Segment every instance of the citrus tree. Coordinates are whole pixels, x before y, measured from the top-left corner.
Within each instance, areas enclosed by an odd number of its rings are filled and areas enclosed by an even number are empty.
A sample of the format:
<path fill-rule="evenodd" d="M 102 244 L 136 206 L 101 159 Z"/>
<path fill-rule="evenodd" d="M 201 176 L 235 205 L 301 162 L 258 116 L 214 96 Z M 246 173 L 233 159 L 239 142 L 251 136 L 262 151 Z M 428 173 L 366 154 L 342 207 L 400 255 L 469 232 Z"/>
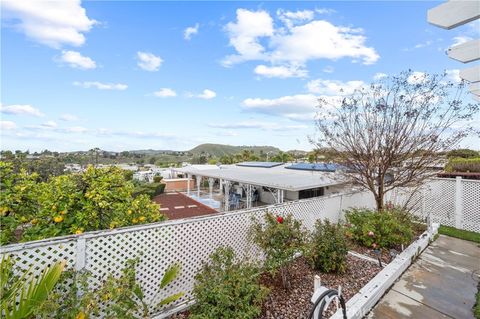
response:
<path fill-rule="evenodd" d="M 71 234 L 80 234 L 84 232 L 161 221 L 166 218 L 159 212 L 159 206 L 151 201 L 147 195 L 140 195 L 134 198 L 132 194 L 134 187 L 131 181 L 126 181 L 122 170 L 116 167 L 106 168 L 100 168 L 88 167 L 85 172 L 78 174 L 63 175 L 52 177 L 46 182 L 39 182 L 35 174 L 27 174 L 24 170 L 17 173 L 13 172 L 11 165 L 0 162 L 2 182 L 1 198 L 0 205 L 2 233 L 1 240 L 2 244 L 18 241 L 41 239 L 55 236 Z"/>

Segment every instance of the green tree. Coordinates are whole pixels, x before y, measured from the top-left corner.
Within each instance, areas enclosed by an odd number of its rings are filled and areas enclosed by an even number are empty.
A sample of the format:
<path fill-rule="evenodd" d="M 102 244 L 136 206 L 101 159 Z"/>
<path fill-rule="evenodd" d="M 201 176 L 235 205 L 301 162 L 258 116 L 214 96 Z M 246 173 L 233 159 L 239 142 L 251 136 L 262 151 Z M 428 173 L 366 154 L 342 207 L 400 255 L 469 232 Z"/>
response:
<path fill-rule="evenodd" d="M 88 231 L 161 221 L 166 219 L 160 212 L 157 204 L 153 203 L 147 195 L 141 195 L 133 197 L 133 183 L 125 180 L 123 171 L 117 167 L 103 168 L 96 168 L 90 165 L 84 173 L 64 175 L 51 178 L 46 182 L 39 182 L 37 174 L 28 174 L 23 170 L 19 173 L 13 172 L 11 163 L 0 162 L 0 176 L 2 185 L 0 203 L 2 233 L 1 238 L 3 244 L 16 241 L 20 236 L 22 240 L 31 240 Z"/>
<path fill-rule="evenodd" d="M 457 157 L 464 158 L 473 158 L 478 157 L 480 156 L 480 152 L 474 150 L 468 149 L 457 149 L 450 151 L 447 153 L 447 157 L 450 158 L 459 158 Z"/>

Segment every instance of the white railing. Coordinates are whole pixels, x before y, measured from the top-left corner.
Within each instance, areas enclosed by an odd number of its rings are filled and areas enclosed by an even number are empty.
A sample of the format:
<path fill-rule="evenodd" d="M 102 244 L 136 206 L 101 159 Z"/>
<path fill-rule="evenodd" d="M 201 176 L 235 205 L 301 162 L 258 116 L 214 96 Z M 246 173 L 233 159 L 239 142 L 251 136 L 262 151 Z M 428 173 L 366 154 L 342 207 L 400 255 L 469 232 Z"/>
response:
<path fill-rule="evenodd" d="M 187 294 L 174 305 L 180 307 L 190 299 L 195 276 L 213 251 L 220 246 L 230 246 L 240 255 L 256 256 L 257 252 L 249 245 L 248 232 L 254 217 L 261 217 L 268 211 L 278 215 L 292 214 L 296 219 L 300 220 L 307 229 L 312 230 L 317 219 L 327 218 L 336 223 L 342 216 L 342 211 L 353 206 L 371 207 L 373 199 L 368 192 L 356 192 L 349 194 L 340 194 L 305 200 L 296 201 L 253 209 L 224 213 L 191 219 L 179 220 L 113 230 L 92 232 L 80 235 L 60 237 L 51 239 L 4 246 L 0 248 L 0 254 L 11 255 L 19 269 L 26 270 L 31 269 L 37 273 L 46 266 L 58 260 L 67 260 L 69 268 L 90 271 L 92 289 L 99 286 L 101 281 L 109 274 L 118 275 L 125 264 L 126 260 L 140 256 L 140 262 L 137 269 L 137 275 L 149 303 L 154 304 L 168 295 L 182 291 Z M 182 263 L 182 272 L 176 282 L 162 293 L 154 296 L 161 278 L 168 266 L 176 262 Z"/>
<path fill-rule="evenodd" d="M 423 185 L 423 187 L 415 191 L 398 189 L 388 194 L 386 199 L 392 201 L 393 203 L 402 205 L 406 204 L 414 213 L 423 218 L 430 217 L 431 221 L 437 223 L 457 228 L 476 232 L 480 232 L 480 181 L 463 179 L 460 177 L 455 178 L 436 178 L 429 181 Z"/>

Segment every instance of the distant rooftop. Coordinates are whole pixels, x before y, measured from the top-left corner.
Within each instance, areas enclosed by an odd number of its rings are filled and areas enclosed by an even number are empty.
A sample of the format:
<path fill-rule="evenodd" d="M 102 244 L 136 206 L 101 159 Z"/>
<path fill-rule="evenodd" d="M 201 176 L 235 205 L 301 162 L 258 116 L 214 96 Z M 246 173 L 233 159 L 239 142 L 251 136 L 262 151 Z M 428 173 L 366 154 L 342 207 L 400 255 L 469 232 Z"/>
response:
<path fill-rule="evenodd" d="M 286 169 L 302 170 L 313 171 L 330 172 L 334 172 L 338 169 L 338 165 L 331 163 L 296 163 L 289 166 L 285 166 Z"/>
<path fill-rule="evenodd" d="M 315 188 L 344 184 L 346 181 L 343 176 L 337 173 L 329 171 L 284 169 L 292 164 L 282 164 L 269 168 L 254 166 L 220 165 L 210 169 L 204 169 L 198 165 L 186 166 L 182 168 L 174 168 L 173 170 L 181 173 L 226 180 L 229 181 L 290 191 L 297 191 Z"/>
<path fill-rule="evenodd" d="M 187 218 L 206 215 L 218 213 L 218 211 L 195 200 L 183 194 L 179 193 L 164 193 L 157 196 L 153 198 L 153 201 L 160 205 L 160 209 L 161 213 L 165 215 L 169 220 L 176 219 Z"/>
<path fill-rule="evenodd" d="M 278 166 L 284 164 L 281 162 L 258 162 L 255 161 L 251 162 L 244 162 L 238 163 L 235 165 L 239 166 L 248 167 L 253 167 L 270 168 Z"/>

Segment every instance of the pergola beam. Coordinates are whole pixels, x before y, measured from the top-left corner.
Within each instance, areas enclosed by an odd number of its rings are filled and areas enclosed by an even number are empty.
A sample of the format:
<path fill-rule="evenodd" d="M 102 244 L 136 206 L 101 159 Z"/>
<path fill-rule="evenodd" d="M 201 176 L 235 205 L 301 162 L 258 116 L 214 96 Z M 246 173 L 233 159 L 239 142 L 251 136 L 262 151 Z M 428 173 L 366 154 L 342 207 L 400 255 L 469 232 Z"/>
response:
<path fill-rule="evenodd" d="M 427 19 L 429 23 L 444 29 L 452 29 L 480 18 L 480 1 L 467 1 L 449 1 L 428 10 Z"/>
<path fill-rule="evenodd" d="M 480 82 L 480 65 L 478 65 L 473 67 L 461 70 L 459 75 L 461 76 L 459 77 L 471 83 L 476 82 Z"/>
<path fill-rule="evenodd" d="M 453 59 L 461 62 L 466 63 L 472 62 L 480 59 L 480 39 L 475 39 L 477 40 L 472 40 L 462 44 L 449 48 L 447 52 L 448 56 Z"/>

